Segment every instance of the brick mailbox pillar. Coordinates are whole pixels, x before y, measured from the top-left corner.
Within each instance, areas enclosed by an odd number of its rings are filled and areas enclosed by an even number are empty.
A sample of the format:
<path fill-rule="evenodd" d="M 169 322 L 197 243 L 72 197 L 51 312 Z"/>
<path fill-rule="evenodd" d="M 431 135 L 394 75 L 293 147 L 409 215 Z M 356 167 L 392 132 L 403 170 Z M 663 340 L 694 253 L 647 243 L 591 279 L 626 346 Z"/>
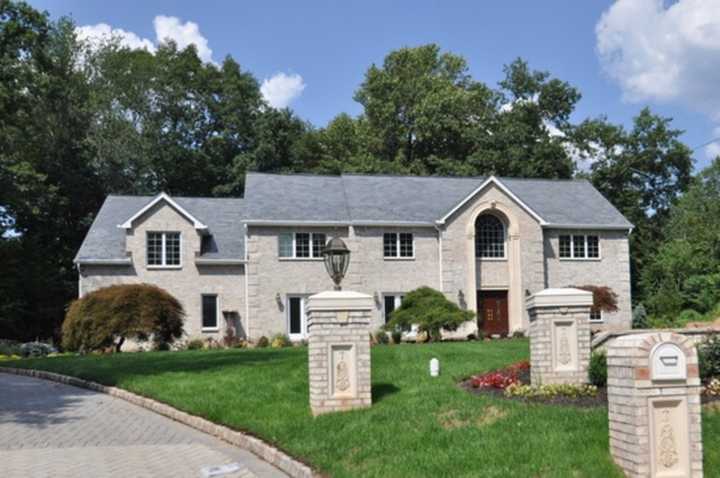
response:
<path fill-rule="evenodd" d="M 616 463 L 623 469 L 627 476 L 638 477 L 666 478 L 703 477 L 700 387 L 697 353 L 691 342 L 686 338 L 678 334 L 657 332 L 624 336 L 616 339 L 608 346 L 608 404 L 611 453 Z"/>
<path fill-rule="evenodd" d="M 372 296 L 350 291 L 327 291 L 309 297 L 306 307 L 309 339 L 309 372 L 310 404 L 313 415 L 331 412 L 367 407 L 371 406 L 371 376 L 370 331 L 371 314 L 374 304 Z"/>
<path fill-rule="evenodd" d="M 589 317 L 593 299 L 591 292 L 570 288 L 563 289 L 547 289 L 528 297 L 526 303 L 528 310 L 530 324 L 529 328 L 530 346 L 531 381 L 533 385 L 552 384 L 582 384 L 588 382 L 588 371 L 591 347 Z"/>

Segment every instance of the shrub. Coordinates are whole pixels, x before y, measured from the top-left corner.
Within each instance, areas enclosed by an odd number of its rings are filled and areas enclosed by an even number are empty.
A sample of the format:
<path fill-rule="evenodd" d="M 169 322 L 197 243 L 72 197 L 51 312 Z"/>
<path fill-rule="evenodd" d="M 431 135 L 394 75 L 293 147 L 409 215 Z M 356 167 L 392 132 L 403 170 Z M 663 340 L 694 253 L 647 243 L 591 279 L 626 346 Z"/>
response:
<path fill-rule="evenodd" d="M 441 328 L 453 331 L 466 321 L 472 320 L 475 315 L 472 311 L 465 311 L 449 300 L 440 292 L 429 287 L 421 287 L 410 292 L 404 297 L 402 305 L 393 312 L 391 321 L 385 326 L 385 330 L 404 329 L 410 328 L 414 324 L 418 326 L 418 336 L 426 332 L 430 340 L 439 340 L 441 336 Z"/>
<path fill-rule="evenodd" d="M 380 344 L 384 345 L 389 343 L 389 338 L 387 334 L 384 330 L 379 330 L 375 332 L 374 337 L 374 341 L 376 344 Z"/>
<path fill-rule="evenodd" d="M 698 353 L 700 377 L 706 382 L 712 378 L 720 377 L 720 334 L 715 334 L 697 347 Z"/>
<path fill-rule="evenodd" d="M 683 327 L 691 322 L 700 322 L 705 320 L 705 317 L 697 311 L 690 309 L 685 309 L 677 316 L 676 323 L 678 327 Z"/>
<path fill-rule="evenodd" d="M 57 352 L 57 350 L 51 345 L 40 342 L 27 342 L 29 343 L 24 343 L 19 346 L 19 352 L 22 357 L 30 357 L 34 358 L 47 356 L 48 354 Z"/>
<path fill-rule="evenodd" d="M 12 354 L 13 355 L 8 355 L 0 354 L 0 362 L 5 361 L 18 360 L 22 358 L 20 355 Z"/>
<path fill-rule="evenodd" d="M 180 303 L 166 291 L 150 284 L 137 284 L 135 285 L 116 285 L 96 290 L 73 302 L 68 310 L 62 328 L 62 345 L 67 350 L 86 352 L 112 347 L 119 352 L 124 341 L 129 338 L 139 342 L 144 342 L 152 338 L 155 343 L 170 343 L 182 336 L 184 312 Z"/>
<path fill-rule="evenodd" d="M 546 384 L 538 386 L 526 385 L 515 383 L 507 387 L 504 392 L 505 396 L 510 397 L 535 398 L 551 398 L 560 396 L 569 398 L 592 397 L 597 396 L 597 387 L 593 385 L 559 384 Z"/>
<path fill-rule="evenodd" d="M 593 293 L 593 309 L 611 313 L 618 311 L 617 300 L 617 295 L 610 287 L 604 286 L 585 285 L 581 286 L 574 286 L 578 289 L 589 291 Z"/>
<path fill-rule="evenodd" d="M 647 312 L 643 304 L 639 303 L 633 310 L 632 315 L 632 329 L 645 329 L 649 327 L 648 321 Z"/>
<path fill-rule="evenodd" d="M 717 397 L 715 396 L 720 396 L 720 378 L 713 378 L 703 389 L 703 394 L 710 396 Z"/>
<path fill-rule="evenodd" d="M 204 348 L 205 344 L 203 339 L 199 338 L 188 340 L 186 348 L 189 350 L 199 350 Z"/>
<path fill-rule="evenodd" d="M 607 356 L 605 352 L 601 351 L 592 352 L 589 365 L 589 382 L 597 387 L 605 387 L 607 383 Z"/>
<path fill-rule="evenodd" d="M 524 338 L 525 336 L 525 332 L 522 330 L 516 330 L 512 333 L 512 337 L 515 338 Z"/>
<path fill-rule="evenodd" d="M 0 355 L 20 355 L 20 345 L 18 342 L 10 340 L 0 340 Z"/>
<path fill-rule="evenodd" d="M 270 345 L 273 348 L 282 348 L 287 347 L 293 345 L 289 338 L 285 335 L 281 334 L 276 334 L 273 338 Z"/>
<path fill-rule="evenodd" d="M 392 342 L 395 344 L 400 344 L 402 341 L 402 332 L 399 330 L 393 330 L 391 334 Z"/>
<path fill-rule="evenodd" d="M 265 348 L 269 346 L 269 341 L 267 337 L 265 336 L 261 336 L 258 340 L 256 344 L 256 347 L 259 348 Z"/>
<path fill-rule="evenodd" d="M 224 346 L 228 348 L 236 347 L 241 340 L 238 336 L 236 332 L 235 328 L 229 321 L 222 340 Z"/>

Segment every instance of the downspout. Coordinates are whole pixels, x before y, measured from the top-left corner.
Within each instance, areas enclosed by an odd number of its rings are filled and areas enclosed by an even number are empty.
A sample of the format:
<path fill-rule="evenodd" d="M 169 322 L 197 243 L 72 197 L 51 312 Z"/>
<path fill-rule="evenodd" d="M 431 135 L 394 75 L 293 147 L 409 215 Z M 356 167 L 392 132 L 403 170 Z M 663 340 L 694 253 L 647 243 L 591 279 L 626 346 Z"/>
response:
<path fill-rule="evenodd" d="M 246 323 L 245 330 L 245 339 L 250 341 L 250 332 L 249 301 L 249 272 L 248 249 L 249 245 L 248 242 L 249 238 L 248 231 L 248 227 L 247 222 L 244 226 L 244 242 L 245 246 L 244 251 L 244 257 L 245 261 L 244 268 L 244 280 L 245 302 L 245 319 Z"/>
<path fill-rule="evenodd" d="M 443 266 L 442 243 L 442 231 L 439 225 L 435 224 L 435 228 L 437 232 L 438 236 L 438 263 L 439 285 L 438 290 L 444 293 L 443 286 Z"/>

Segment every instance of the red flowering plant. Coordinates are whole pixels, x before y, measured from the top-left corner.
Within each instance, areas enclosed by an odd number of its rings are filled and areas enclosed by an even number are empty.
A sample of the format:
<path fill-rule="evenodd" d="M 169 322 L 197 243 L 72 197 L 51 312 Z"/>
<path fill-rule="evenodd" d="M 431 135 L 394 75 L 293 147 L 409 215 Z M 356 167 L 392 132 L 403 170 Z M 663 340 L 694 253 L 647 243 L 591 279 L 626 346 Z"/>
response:
<path fill-rule="evenodd" d="M 511 385 L 519 383 L 519 377 L 522 372 L 527 370 L 531 367 L 528 361 L 521 361 L 510 366 L 504 369 L 489 372 L 484 374 L 473 376 L 470 381 L 472 388 L 494 388 L 504 390 Z"/>

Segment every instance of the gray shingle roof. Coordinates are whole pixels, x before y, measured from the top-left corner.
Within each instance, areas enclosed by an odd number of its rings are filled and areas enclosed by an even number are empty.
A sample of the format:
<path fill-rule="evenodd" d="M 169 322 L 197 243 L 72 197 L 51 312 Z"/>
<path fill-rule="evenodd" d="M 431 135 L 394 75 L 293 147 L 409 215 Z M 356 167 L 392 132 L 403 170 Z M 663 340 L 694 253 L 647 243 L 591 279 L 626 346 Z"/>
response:
<path fill-rule="evenodd" d="M 202 259 L 244 259 L 244 224 L 242 220 L 245 214 L 244 200 L 233 198 L 196 198 L 172 197 L 177 204 L 199 220 L 207 225 L 211 236 L 205 243 Z M 76 256 L 75 261 L 100 261 L 125 259 L 125 240 L 126 230 L 116 227 L 131 217 L 155 198 L 150 196 L 118 196 L 110 195 L 106 199 L 89 230 Z"/>
<path fill-rule="evenodd" d="M 328 221 L 355 223 L 417 223 L 432 224 L 443 217 L 488 179 L 483 177 L 433 177 L 374 175 L 359 175 L 325 176 L 248 173 L 246 183 L 247 221 L 303 222 Z M 546 180 L 498 178 L 501 183 L 548 224 L 628 228 L 632 226 L 587 180 Z"/>
<path fill-rule="evenodd" d="M 481 177 L 432 177 L 373 175 L 352 175 L 332 176 L 247 173 L 245 199 L 172 197 L 176 202 L 190 214 L 208 226 L 211 236 L 204 241 L 202 259 L 244 259 L 244 223 L 267 223 L 420 224 L 432 225 L 456 207 L 488 179 Z M 587 180 L 547 180 L 498 178 L 499 182 L 543 220 L 547 225 L 607 228 L 631 228 L 631 224 Z M 147 196 L 107 196 L 77 255 L 75 260 L 125 260 L 125 231 L 117 227 L 155 198 Z"/>

